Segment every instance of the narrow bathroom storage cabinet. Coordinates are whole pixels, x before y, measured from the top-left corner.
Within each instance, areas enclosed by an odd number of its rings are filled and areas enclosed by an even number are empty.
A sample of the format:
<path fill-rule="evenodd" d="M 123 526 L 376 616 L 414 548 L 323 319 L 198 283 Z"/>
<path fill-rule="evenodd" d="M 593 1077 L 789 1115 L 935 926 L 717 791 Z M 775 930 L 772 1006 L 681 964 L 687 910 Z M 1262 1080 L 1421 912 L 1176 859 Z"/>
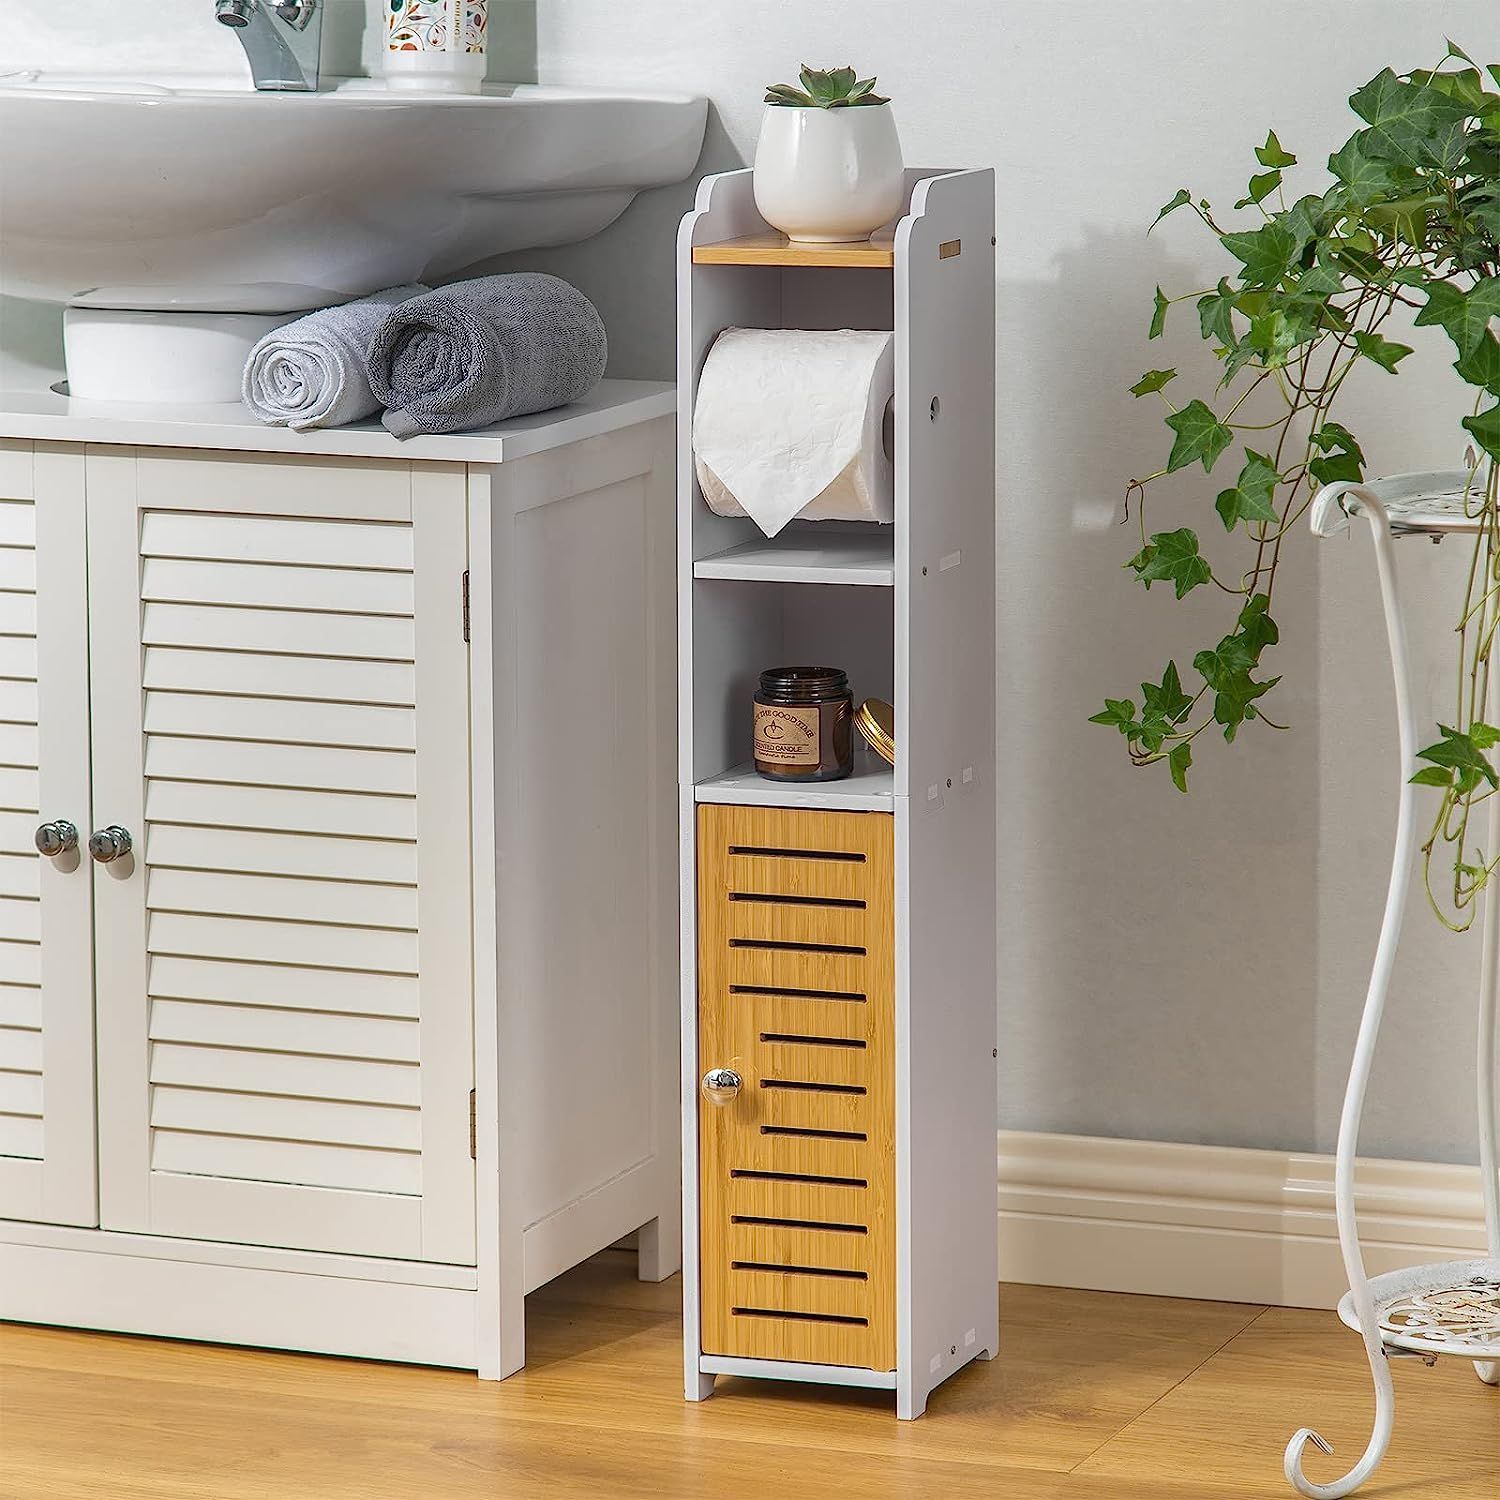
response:
<path fill-rule="evenodd" d="M 672 732 L 672 397 L 670 387 L 607 383 L 590 403 L 481 434 L 398 443 L 376 428 L 292 436 L 220 407 L 166 420 L 81 409 L 45 391 L 0 412 L 0 1318 L 459 1366 L 498 1378 L 524 1363 L 523 1294 L 637 1228 L 644 1276 L 662 1278 L 678 1266 Z"/>
<path fill-rule="evenodd" d="M 991 171 L 910 172 L 907 211 L 893 232 L 860 247 L 790 245 L 756 214 L 750 171 L 706 178 L 679 237 L 678 548 L 686 1394 L 697 1401 L 721 1374 L 893 1389 L 899 1417 L 919 1416 L 932 1390 L 969 1361 L 997 1352 L 994 608 L 994 185 Z M 727 327 L 893 330 L 896 348 L 895 524 L 795 522 L 771 541 L 749 519 L 716 517 L 704 503 L 692 469 L 692 421 L 698 377 L 714 339 Z M 751 763 L 751 703 L 760 669 L 783 664 L 845 668 L 856 696 L 895 704 L 896 767 L 862 754 L 850 779 L 791 785 L 758 778 Z"/>

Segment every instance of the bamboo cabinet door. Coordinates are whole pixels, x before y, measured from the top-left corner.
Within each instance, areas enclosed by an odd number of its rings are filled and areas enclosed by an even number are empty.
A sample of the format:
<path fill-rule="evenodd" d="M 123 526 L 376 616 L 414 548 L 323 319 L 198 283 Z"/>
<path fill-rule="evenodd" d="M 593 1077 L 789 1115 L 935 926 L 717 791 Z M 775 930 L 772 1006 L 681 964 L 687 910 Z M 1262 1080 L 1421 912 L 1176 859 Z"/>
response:
<path fill-rule="evenodd" d="M 702 1349 L 711 1354 L 893 1370 L 896 1362 L 894 1148 L 894 819 L 888 815 L 703 805 L 699 818 L 699 1074 L 725 1067 L 741 1076 L 739 1092 L 723 1104 L 699 1099 Z"/>
<path fill-rule="evenodd" d="M 130 832 L 132 854 L 95 866 L 98 980 L 101 1222 L 108 1229 L 454 1263 L 475 1261 L 468 1093 L 472 1086 L 467 667 L 460 603 L 466 548 L 465 471 L 452 467 L 117 451 L 90 453 L 88 490 L 95 822 Z"/>
<path fill-rule="evenodd" d="M 38 855 L 35 840 L 39 823 L 65 820 L 86 840 L 89 828 L 88 701 L 83 460 L 81 451 L 0 442 L 0 1217 L 92 1226 L 96 1221 L 92 956 L 89 871 L 76 849 L 53 859 Z"/>

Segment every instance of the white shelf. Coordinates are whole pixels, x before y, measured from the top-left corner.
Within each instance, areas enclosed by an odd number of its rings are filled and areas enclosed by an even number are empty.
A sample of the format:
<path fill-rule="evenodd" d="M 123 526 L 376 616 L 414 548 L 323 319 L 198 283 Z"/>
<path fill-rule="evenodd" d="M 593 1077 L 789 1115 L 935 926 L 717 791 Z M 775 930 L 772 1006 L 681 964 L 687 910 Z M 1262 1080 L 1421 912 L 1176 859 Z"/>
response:
<path fill-rule="evenodd" d="M 823 538 L 804 531 L 744 543 L 695 562 L 694 578 L 833 584 L 882 587 L 894 586 L 894 528 L 885 526 L 875 533 L 835 532 Z"/>
<path fill-rule="evenodd" d="M 873 754 L 856 752 L 854 773 L 845 779 L 822 782 L 780 782 L 760 776 L 748 762 L 696 783 L 694 790 L 695 801 L 701 803 L 807 808 L 830 810 L 892 811 L 894 800 L 894 781 L 892 768 Z"/>

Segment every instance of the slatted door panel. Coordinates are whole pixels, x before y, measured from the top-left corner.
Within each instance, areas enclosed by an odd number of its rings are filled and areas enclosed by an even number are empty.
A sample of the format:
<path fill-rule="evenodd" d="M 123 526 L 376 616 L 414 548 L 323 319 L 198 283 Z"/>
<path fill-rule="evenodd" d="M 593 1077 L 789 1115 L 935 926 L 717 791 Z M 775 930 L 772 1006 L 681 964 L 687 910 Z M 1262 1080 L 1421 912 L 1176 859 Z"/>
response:
<path fill-rule="evenodd" d="M 40 821 L 67 820 L 87 831 L 89 789 L 83 461 L 76 451 L 0 441 L 0 1217 L 74 1224 L 96 1224 L 90 880 L 76 853 L 46 860 L 37 854 L 33 837 Z"/>
<path fill-rule="evenodd" d="M 136 835 L 135 859 L 98 867 L 103 1223 L 113 1229 L 473 1264 L 473 1183 L 467 1112 L 472 1070 L 468 857 L 467 657 L 460 626 L 467 512 L 463 472 L 387 463 L 363 468 L 308 462 L 117 453 L 91 455 L 90 544 L 94 578 L 96 816 Z"/>
<path fill-rule="evenodd" d="M 699 1072 L 732 1067 L 744 1080 L 737 1098 L 721 1106 L 699 1099 L 702 1347 L 706 1353 L 891 1370 L 895 1365 L 893 819 L 886 815 L 703 805 L 699 821 Z"/>

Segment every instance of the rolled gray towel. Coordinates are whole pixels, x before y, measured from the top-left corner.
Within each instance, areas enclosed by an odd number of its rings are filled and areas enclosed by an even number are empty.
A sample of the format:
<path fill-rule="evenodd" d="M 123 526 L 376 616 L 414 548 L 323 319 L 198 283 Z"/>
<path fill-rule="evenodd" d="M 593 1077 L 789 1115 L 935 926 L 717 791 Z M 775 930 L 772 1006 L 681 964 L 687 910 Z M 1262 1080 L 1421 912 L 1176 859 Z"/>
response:
<path fill-rule="evenodd" d="M 257 342 L 247 360 L 242 381 L 243 402 L 264 424 L 288 426 L 296 430 L 343 425 L 375 414 L 383 404 L 371 391 L 367 358 L 370 342 L 391 308 L 430 291 L 425 285 L 411 284 L 392 288 L 362 299 L 310 313 L 268 333 Z"/>
<path fill-rule="evenodd" d="M 368 350 L 372 390 L 386 408 L 383 425 L 398 438 L 471 429 L 580 400 L 602 380 L 607 360 L 607 335 L 598 311 L 580 290 L 555 277 L 538 272 L 482 277 L 444 287 L 396 307 L 385 318 Z"/>

